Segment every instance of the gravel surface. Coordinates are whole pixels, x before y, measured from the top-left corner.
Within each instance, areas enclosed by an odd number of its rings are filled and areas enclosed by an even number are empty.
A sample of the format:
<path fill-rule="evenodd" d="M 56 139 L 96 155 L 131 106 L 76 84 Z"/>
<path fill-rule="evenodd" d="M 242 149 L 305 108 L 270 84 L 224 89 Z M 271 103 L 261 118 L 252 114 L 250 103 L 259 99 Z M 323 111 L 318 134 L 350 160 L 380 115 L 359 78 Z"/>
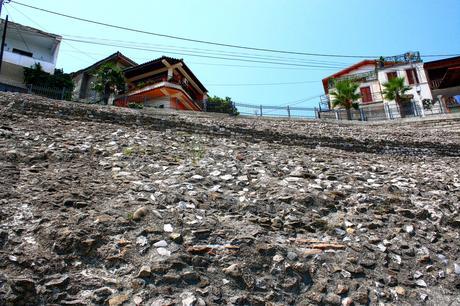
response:
<path fill-rule="evenodd" d="M 4 102 L 0 115 L 0 305 L 330 305 L 460 305 L 460 219 L 459 210 L 460 184 L 459 157 L 453 156 L 459 143 L 455 127 L 440 125 L 436 127 L 346 126 L 316 122 L 261 120 L 191 115 L 170 115 L 168 120 L 220 127 L 235 135 L 226 136 L 171 130 L 159 130 L 115 124 L 26 115 L 11 111 Z M 316 139 L 361 144 L 340 148 L 312 142 Z M 251 139 L 236 131 L 249 128 L 266 133 L 257 139 Z M 288 144 L 281 140 L 280 134 L 287 138 L 308 137 Z M 364 150 L 366 143 L 380 150 Z M 386 141 L 393 148 L 384 150 Z M 122 113 L 129 110 L 111 110 Z"/>

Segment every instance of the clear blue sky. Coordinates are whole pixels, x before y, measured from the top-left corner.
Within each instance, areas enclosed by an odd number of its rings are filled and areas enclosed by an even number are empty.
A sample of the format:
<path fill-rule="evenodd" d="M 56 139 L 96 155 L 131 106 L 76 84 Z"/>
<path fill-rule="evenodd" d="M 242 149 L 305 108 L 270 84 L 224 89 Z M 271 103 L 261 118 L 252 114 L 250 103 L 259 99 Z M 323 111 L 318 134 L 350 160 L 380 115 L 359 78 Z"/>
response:
<path fill-rule="evenodd" d="M 154 32 L 217 42 L 266 48 L 318 53 L 357 55 L 397 55 L 410 50 L 419 51 L 423 54 L 460 54 L 460 0 L 455 0 L 388 0 L 384 1 L 364 0 L 276 0 L 171 0 L 167 1 L 145 0 L 123 1 L 95 0 L 62 1 L 54 0 L 21 0 L 20 2 L 71 15 Z M 282 105 L 324 93 L 320 80 L 340 68 L 310 68 L 212 59 L 162 52 L 132 50 L 120 47 L 90 45 L 74 42 L 62 43 L 57 65 L 68 73 L 83 68 L 118 50 L 139 63 L 164 55 L 183 58 L 189 66 L 208 89 L 211 95 L 228 96 L 239 102 L 273 105 Z M 246 52 L 255 55 L 296 58 L 305 61 L 329 61 L 328 65 L 343 66 L 359 61 L 359 59 L 327 58 L 265 53 L 204 45 L 112 29 L 51 15 L 20 6 L 12 2 L 2 11 L 2 18 L 8 11 L 12 21 L 42 29 L 66 37 L 70 35 L 105 39 L 136 42 L 148 49 L 161 48 L 153 45 L 167 45 L 182 48 L 198 48 L 232 52 Z M 290 83 L 291 82 L 311 82 L 298 84 L 263 86 L 216 86 L 222 84 Z M 296 106 L 316 106 L 318 102 L 316 98 Z M 225 65 L 253 66 L 249 67 L 223 66 Z M 275 59 L 284 62 L 295 60 Z"/>

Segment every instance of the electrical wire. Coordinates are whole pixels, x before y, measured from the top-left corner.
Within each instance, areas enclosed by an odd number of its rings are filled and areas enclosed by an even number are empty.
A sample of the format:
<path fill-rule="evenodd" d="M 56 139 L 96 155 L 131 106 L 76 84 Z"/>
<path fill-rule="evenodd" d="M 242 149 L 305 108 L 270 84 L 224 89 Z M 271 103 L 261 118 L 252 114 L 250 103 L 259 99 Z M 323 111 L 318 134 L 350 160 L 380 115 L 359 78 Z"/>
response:
<path fill-rule="evenodd" d="M 30 17 L 23 13 L 18 9 L 13 6 L 9 6 L 12 8 L 24 17 L 34 24 L 43 31 L 48 32 L 43 27 L 33 20 Z M 69 43 L 65 41 L 62 42 L 80 53 L 92 59 L 93 60 L 98 60 L 94 57 L 93 57 Z M 76 59 L 80 59 L 81 61 L 81 57 Z M 83 61 L 87 62 L 86 60 Z"/>
<path fill-rule="evenodd" d="M 144 34 L 167 38 L 191 42 L 226 47 L 234 48 L 257 51 L 288 54 L 304 55 L 309 56 L 344 58 L 377 58 L 381 55 L 352 55 L 336 54 L 314 53 L 272 49 L 266 48 L 262 48 L 231 44 L 195 39 L 165 34 L 158 33 L 111 24 L 101 22 L 84 18 L 74 16 L 49 10 L 26 4 L 16 1 L 12 1 L 12 3 L 40 11 L 59 16 L 81 21 L 85 22 L 118 29 L 128 31 Z M 424 57 L 431 57 L 458 56 L 458 54 L 439 54 L 435 55 L 424 55 Z"/>
<path fill-rule="evenodd" d="M 256 58 L 272 60 L 282 60 L 293 61 L 303 63 L 316 64 L 320 64 L 338 66 L 343 66 L 350 65 L 350 63 L 341 62 L 335 61 L 329 61 L 309 59 L 301 58 L 285 57 L 265 55 L 243 52 L 237 52 L 225 51 L 213 49 L 195 48 L 180 46 L 158 44 L 154 44 L 144 43 L 134 41 L 116 40 L 97 37 L 92 37 L 77 35 L 69 35 L 63 34 L 62 36 L 66 38 L 76 39 L 80 39 L 94 41 L 100 41 L 110 43 L 119 43 L 133 45 L 142 47 L 157 48 L 159 47 L 165 49 L 179 51 L 195 52 L 214 55 L 236 56 L 241 57 Z"/>
<path fill-rule="evenodd" d="M 222 86 L 265 86 L 284 85 L 297 85 L 301 84 L 316 83 L 321 81 L 300 81 L 298 82 L 291 82 L 271 83 L 247 83 L 227 84 L 206 84 L 206 86 L 215 86 L 213 87 Z"/>
<path fill-rule="evenodd" d="M 190 56 L 196 57 L 216 59 L 235 61 L 249 62 L 256 63 L 265 63 L 279 65 L 283 65 L 299 67 L 321 68 L 330 69 L 337 69 L 337 67 L 318 65 L 297 64 L 291 63 L 287 63 L 268 61 L 257 60 L 253 60 L 245 59 L 215 56 L 205 55 L 201 55 L 183 52 L 170 52 L 168 53 L 174 54 Z M 137 50 L 156 52 L 162 53 L 163 51 L 160 49 L 152 49 L 121 45 L 117 44 L 113 44 L 98 42 L 81 40 L 71 39 L 65 39 L 69 41 L 84 43 L 87 44 L 109 46 L 123 48 Z"/>
<path fill-rule="evenodd" d="M 376 58 L 380 56 L 364 55 L 353 55 L 333 54 L 315 53 L 292 51 L 271 49 L 267 48 L 261 48 L 215 42 L 190 38 L 158 33 L 111 24 L 101 22 L 84 18 L 74 16 L 49 10 L 30 5 L 15 1 L 12 1 L 11 3 L 30 8 L 36 10 L 59 16 L 90 23 L 112 28 L 144 34 L 167 38 L 191 42 L 211 45 L 234 48 L 257 51 L 288 54 L 304 55 L 309 56 L 325 57 L 348 58 Z"/>

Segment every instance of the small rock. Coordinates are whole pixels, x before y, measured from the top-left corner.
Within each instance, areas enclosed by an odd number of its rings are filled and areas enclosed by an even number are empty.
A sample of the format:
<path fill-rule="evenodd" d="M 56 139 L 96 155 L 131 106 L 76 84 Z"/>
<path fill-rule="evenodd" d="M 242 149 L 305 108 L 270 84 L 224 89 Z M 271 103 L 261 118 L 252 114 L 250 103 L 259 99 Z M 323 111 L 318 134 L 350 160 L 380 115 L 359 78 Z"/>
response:
<path fill-rule="evenodd" d="M 197 301 L 196 297 L 191 293 L 190 292 L 186 292 L 182 294 L 181 293 L 182 302 L 182 306 L 194 306 Z"/>
<path fill-rule="evenodd" d="M 171 224 L 164 224 L 164 227 L 163 228 L 165 232 L 173 233 L 171 232 L 173 232 L 173 228 Z"/>
<path fill-rule="evenodd" d="M 283 261 L 284 259 L 284 257 L 280 255 L 276 255 L 273 257 L 273 261 L 277 263 L 279 263 Z"/>
<path fill-rule="evenodd" d="M 154 246 L 158 248 L 159 247 L 167 247 L 168 245 L 168 244 L 165 240 L 161 240 L 159 241 L 155 243 L 154 242 Z"/>
<path fill-rule="evenodd" d="M 171 254 L 171 252 L 165 248 L 161 247 L 157 248 L 157 251 L 159 255 L 164 256 L 170 256 Z"/>
<path fill-rule="evenodd" d="M 397 286 L 396 288 L 395 286 L 395 291 L 398 295 L 403 296 L 406 294 L 406 290 L 402 287 L 401 286 Z"/>
<path fill-rule="evenodd" d="M 344 286 L 346 285 L 339 284 L 336 289 L 335 292 L 336 294 L 341 295 L 347 293 L 349 289 L 348 290 L 348 286 Z"/>
<path fill-rule="evenodd" d="M 149 266 L 146 265 L 142 266 L 137 276 L 137 277 L 142 278 L 146 278 L 150 276 L 151 274 L 151 270 L 150 266 Z"/>
<path fill-rule="evenodd" d="M 220 176 L 220 179 L 224 181 L 229 181 L 233 179 L 233 176 L 230 174 L 225 174 L 227 175 Z"/>
<path fill-rule="evenodd" d="M 146 207 L 139 207 L 133 214 L 133 220 L 138 221 L 140 220 L 147 214 L 148 210 Z"/>
<path fill-rule="evenodd" d="M 326 295 L 323 301 L 325 304 L 330 305 L 340 305 L 341 303 L 341 297 L 339 295 L 331 293 L 330 293 Z"/>
<path fill-rule="evenodd" d="M 413 235 L 415 234 L 414 226 L 412 225 L 407 225 L 405 228 L 405 230 L 408 234 Z"/>
<path fill-rule="evenodd" d="M 170 239 L 177 243 L 181 243 L 183 239 L 182 240 L 182 235 L 179 233 L 171 233 L 170 235 Z"/>
<path fill-rule="evenodd" d="M 239 277 L 243 274 L 242 273 L 238 264 L 233 264 L 228 267 L 223 269 L 222 271 L 226 274 L 227 274 L 233 277 Z"/>
<path fill-rule="evenodd" d="M 293 260 L 292 261 L 297 259 L 298 257 L 299 256 L 295 253 L 290 251 L 287 253 L 287 257 L 289 260 Z"/>
<path fill-rule="evenodd" d="M 460 275 L 460 264 L 454 263 L 454 270 L 455 274 Z"/>
<path fill-rule="evenodd" d="M 415 282 L 417 286 L 422 287 L 427 287 L 427 285 L 425 281 L 420 279 Z"/>
<path fill-rule="evenodd" d="M 69 276 L 68 275 L 64 275 L 62 276 L 54 279 L 46 283 L 45 282 L 45 287 L 64 287 L 68 284 L 69 280 Z"/>
<path fill-rule="evenodd" d="M 353 302 L 352 298 L 348 297 L 347 297 L 343 299 L 341 303 L 342 303 L 342 306 L 350 306 L 354 303 Z"/>
<path fill-rule="evenodd" d="M 114 297 L 110 298 L 108 302 L 109 306 L 119 306 L 121 305 L 129 299 L 128 295 L 124 294 L 120 295 L 118 295 Z"/>

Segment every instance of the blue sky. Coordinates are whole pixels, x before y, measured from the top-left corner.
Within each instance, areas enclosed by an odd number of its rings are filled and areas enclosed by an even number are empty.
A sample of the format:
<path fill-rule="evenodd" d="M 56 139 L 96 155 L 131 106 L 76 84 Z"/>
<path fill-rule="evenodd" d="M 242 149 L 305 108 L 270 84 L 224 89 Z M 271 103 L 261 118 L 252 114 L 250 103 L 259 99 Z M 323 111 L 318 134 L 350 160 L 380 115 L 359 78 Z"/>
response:
<path fill-rule="evenodd" d="M 59 1 L 55 0 L 21 0 L 21 2 L 62 13 L 148 31 L 222 43 L 303 52 L 354 55 L 397 55 L 410 50 L 419 51 L 423 54 L 460 54 L 460 0 L 414 0 L 410 1 L 390 0 L 385 1 L 363 0 L 251 0 L 180 0 L 158 1 L 152 0 L 117 1 L 99 0 Z M 118 50 L 139 63 L 164 55 L 183 58 L 189 66 L 208 89 L 211 95 L 228 96 L 239 102 L 255 104 L 278 105 L 295 104 L 306 107 L 318 105 L 318 98 L 303 102 L 307 98 L 322 94 L 321 79 L 361 59 L 313 57 L 249 51 L 199 44 L 118 30 L 72 20 L 23 7 L 13 2 L 2 11 L 2 18 L 8 12 L 12 21 L 35 27 L 70 38 L 75 38 L 99 42 L 103 39 L 124 41 L 116 44 L 133 45 L 126 42 L 134 42 L 146 49 L 169 49 L 158 52 L 128 49 L 121 47 L 94 45 L 68 41 L 62 44 L 57 66 L 69 72 L 83 68 Z M 183 52 L 185 48 L 200 48 L 201 53 L 219 51 L 243 53 L 252 53 L 247 56 L 282 57 L 273 60 L 279 62 L 322 66 L 318 67 L 304 67 L 212 59 L 170 53 Z M 269 85 L 261 86 L 252 84 L 293 83 L 298 84 Z"/>

